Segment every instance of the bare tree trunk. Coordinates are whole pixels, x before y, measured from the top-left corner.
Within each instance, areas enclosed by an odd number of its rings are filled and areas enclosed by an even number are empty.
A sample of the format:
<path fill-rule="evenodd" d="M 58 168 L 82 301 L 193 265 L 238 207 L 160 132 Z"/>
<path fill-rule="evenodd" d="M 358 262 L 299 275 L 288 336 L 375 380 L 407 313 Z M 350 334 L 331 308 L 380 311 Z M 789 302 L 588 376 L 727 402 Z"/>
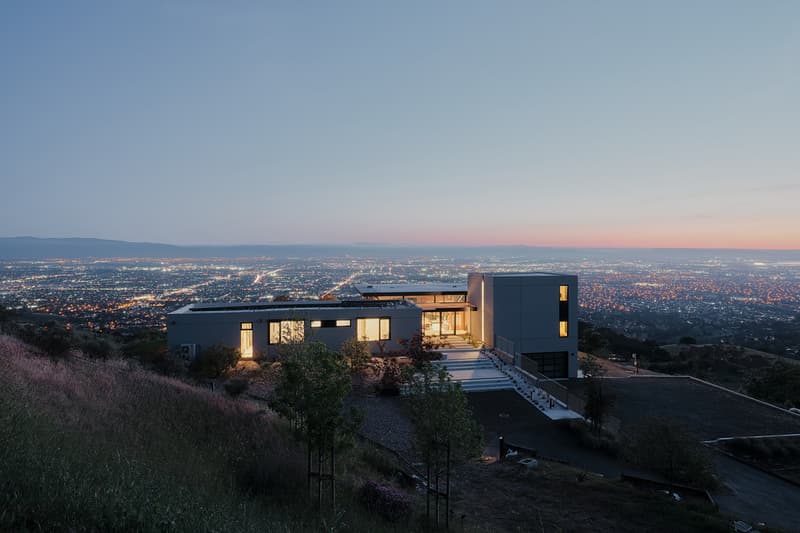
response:
<path fill-rule="evenodd" d="M 435 466 L 436 489 L 435 496 L 435 521 L 437 528 L 439 525 L 439 473 L 440 469 L 439 467 L 438 452 Z"/>
<path fill-rule="evenodd" d="M 336 494 L 335 493 L 335 439 L 333 437 L 331 447 L 331 477 L 330 481 L 331 499 L 331 508 L 335 511 Z"/>
<path fill-rule="evenodd" d="M 431 468 L 430 455 L 426 459 L 427 472 L 426 481 L 426 518 L 429 522 L 430 516 L 430 503 L 431 481 Z"/>
<path fill-rule="evenodd" d="M 307 444 L 307 481 L 308 497 L 310 501 L 312 493 L 312 449 L 310 441 Z"/>
<path fill-rule="evenodd" d="M 450 504 L 450 443 L 448 440 L 446 451 L 446 488 L 445 513 L 446 511 L 445 520 L 445 528 L 449 530 Z"/>

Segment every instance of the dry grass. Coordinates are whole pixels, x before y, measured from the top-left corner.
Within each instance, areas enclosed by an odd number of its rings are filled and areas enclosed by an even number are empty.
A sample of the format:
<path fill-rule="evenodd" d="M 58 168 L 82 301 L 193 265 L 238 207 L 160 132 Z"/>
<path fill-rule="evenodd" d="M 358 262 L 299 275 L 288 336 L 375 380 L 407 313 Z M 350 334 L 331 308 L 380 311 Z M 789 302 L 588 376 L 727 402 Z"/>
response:
<path fill-rule="evenodd" d="M 341 511 L 334 517 L 319 517 L 304 504 L 305 470 L 303 447 L 294 442 L 283 424 L 275 415 L 253 404 L 197 388 L 177 380 L 150 373 L 124 361 L 96 362 L 72 357 L 56 361 L 35 353 L 31 348 L 11 337 L 0 336 L 0 530 L 145 531 L 291 531 L 328 529 L 381 530 L 384 526 L 349 504 L 344 490 Z"/>

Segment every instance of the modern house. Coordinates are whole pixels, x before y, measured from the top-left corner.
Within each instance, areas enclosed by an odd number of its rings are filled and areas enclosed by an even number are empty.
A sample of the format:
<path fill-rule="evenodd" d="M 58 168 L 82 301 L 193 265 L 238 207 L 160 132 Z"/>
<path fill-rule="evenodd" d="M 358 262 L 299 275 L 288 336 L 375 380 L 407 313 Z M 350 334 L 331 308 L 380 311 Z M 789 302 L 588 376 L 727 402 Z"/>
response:
<path fill-rule="evenodd" d="M 194 357 L 202 348 L 218 344 L 239 347 L 242 358 L 248 359 L 278 356 L 281 345 L 308 341 L 321 341 L 336 351 L 346 339 L 355 337 L 369 342 L 375 352 L 384 349 L 388 351 L 401 349 L 398 340 L 411 338 L 419 329 L 421 310 L 412 303 L 403 300 L 381 301 L 312 301 L 226 304 L 189 304 L 167 315 L 168 342 L 170 350 L 181 350 L 187 357 Z"/>
<path fill-rule="evenodd" d="M 400 340 L 408 339 L 418 332 L 430 337 L 462 336 L 487 347 L 502 350 L 513 356 L 517 365 L 556 378 L 577 376 L 577 275 L 536 273 L 470 273 L 465 284 L 435 283 L 413 284 L 359 284 L 355 289 L 362 295 L 360 300 L 217 304 L 189 304 L 167 315 L 168 342 L 171 350 L 180 350 L 192 358 L 204 347 L 221 344 L 239 347 L 243 358 L 275 357 L 283 344 L 313 340 L 322 342 L 337 350 L 345 340 L 353 337 L 370 342 L 373 352 L 398 350 Z"/>

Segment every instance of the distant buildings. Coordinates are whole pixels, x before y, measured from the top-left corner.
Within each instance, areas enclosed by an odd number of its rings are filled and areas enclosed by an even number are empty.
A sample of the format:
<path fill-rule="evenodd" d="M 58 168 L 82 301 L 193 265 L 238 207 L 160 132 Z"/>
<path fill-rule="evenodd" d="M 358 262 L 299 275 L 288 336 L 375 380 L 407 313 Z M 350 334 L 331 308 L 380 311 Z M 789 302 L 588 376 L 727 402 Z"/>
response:
<path fill-rule="evenodd" d="M 409 338 L 418 332 L 430 337 L 461 336 L 490 348 L 498 348 L 515 355 L 517 364 L 555 378 L 577 376 L 577 276 L 545 273 L 470 273 L 466 284 L 395 284 L 355 285 L 362 299 L 338 301 L 316 301 L 224 304 L 189 304 L 167 315 L 168 342 L 171 350 L 180 350 L 188 357 L 196 356 L 203 348 L 219 343 L 240 348 L 243 358 L 275 357 L 283 344 L 315 340 L 337 350 L 346 339 L 354 337 L 369 342 L 374 353 L 398 350 L 401 346 L 398 341 Z"/>

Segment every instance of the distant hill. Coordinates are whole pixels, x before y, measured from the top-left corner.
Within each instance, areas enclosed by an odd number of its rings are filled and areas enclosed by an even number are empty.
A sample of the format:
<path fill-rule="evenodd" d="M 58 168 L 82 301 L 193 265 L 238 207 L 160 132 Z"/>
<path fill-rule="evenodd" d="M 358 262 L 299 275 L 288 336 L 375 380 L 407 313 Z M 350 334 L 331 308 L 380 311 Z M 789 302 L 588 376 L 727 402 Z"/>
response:
<path fill-rule="evenodd" d="M 398 258 L 439 256 L 445 258 L 478 261 L 489 258 L 509 258 L 564 262 L 600 260 L 644 260 L 670 263 L 712 258 L 753 261 L 764 260 L 800 262 L 800 251 L 738 250 L 712 249 L 667 249 L 573 248 L 518 246 L 393 245 L 385 244 L 287 244 L 243 245 L 181 245 L 86 238 L 42 238 L 26 237 L 0 237 L 0 260 L 82 259 L 88 258 L 221 258 L 271 257 L 278 258 L 363 257 Z"/>
<path fill-rule="evenodd" d="M 137 243 L 122 241 L 87 238 L 52 238 L 15 237 L 11 238 L 0 238 L 0 259 L 39 259 L 58 258 L 71 259 L 93 257 L 172 257 L 178 255 L 179 247 L 164 244 L 150 243 Z"/>

